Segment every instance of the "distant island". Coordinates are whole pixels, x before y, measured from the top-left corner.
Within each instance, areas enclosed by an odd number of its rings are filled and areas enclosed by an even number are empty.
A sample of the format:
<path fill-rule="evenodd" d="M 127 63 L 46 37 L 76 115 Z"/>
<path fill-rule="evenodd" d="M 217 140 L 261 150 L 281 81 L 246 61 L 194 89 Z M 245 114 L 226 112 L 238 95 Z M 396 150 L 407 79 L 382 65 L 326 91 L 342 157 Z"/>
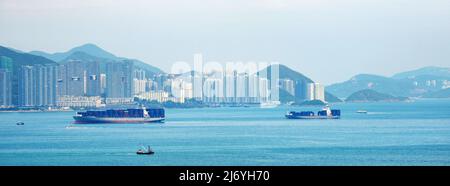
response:
<path fill-rule="evenodd" d="M 371 89 L 365 89 L 356 92 L 350 95 L 346 100 L 346 102 L 382 102 L 380 101 L 391 102 L 406 101 L 409 99 L 406 97 L 398 97 L 387 94 L 381 93 Z"/>
<path fill-rule="evenodd" d="M 334 95 L 326 91 L 325 92 L 325 101 L 331 103 L 337 103 L 342 102 L 344 101 L 340 99 Z"/>
<path fill-rule="evenodd" d="M 320 100 L 306 100 L 308 101 L 299 102 L 301 103 L 295 103 L 291 105 L 300 106 L 325 106 L 326 104 L 326 103 Z"/>
<path fill-rule="evenodd" d="M 359 74 L 346 81 L 327 86 L 326 89 L 329 93 L 341 98 L 350 96 L 354 92 L 366 89 L 374 90 L 378 92 L 395 96 L 408 97 L 426 97 L 443 94 L 435 98 L 441 98 L 450 97 L 449 91 L 444 89 L 450 88 L 450 67 L 439 67 L 429 66 L 414 70 L 398 73 L 390 77 L 371 74 Z M 436 91 L 436 94 L 432 93 Z M 444 93 L 447 91 L 447 94 Z"/>

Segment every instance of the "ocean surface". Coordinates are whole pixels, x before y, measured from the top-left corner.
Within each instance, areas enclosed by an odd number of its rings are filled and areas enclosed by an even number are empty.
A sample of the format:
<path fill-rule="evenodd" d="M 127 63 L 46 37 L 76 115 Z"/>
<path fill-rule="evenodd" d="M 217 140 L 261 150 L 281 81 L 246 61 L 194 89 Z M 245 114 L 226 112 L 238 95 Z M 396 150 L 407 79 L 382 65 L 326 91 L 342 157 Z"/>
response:
<path fill-rule="evenodd" d="M 146 166 L 161 165 L 450 165 L 450 100 L 417 100 L 413 102 L 391 103 L 345 103 L 332 105 L 332 109 L 342 109 L 342 118 L 338 120 L 286 120 L 283 115 L 290 110 L 311 110 L 316 111 L 321 108 L 309 107 L 290 107 L 284 106 L 271 109 L 251 108 L 211 108 L 189 109 L 166 109 L 167 121 L 162 124 L 72 124 L 72 116 L 75 112 L 6 113 L 0 113 L 0 165 L 142 165 Z M 141 145 L 150 145 L 156 153 L 150 156 L 134 154 Z M 357 114 L 356 110 L 367 110 L 369 114 Z M 16 125 L 17 120 L 25 122 L 23 126 Z"/>

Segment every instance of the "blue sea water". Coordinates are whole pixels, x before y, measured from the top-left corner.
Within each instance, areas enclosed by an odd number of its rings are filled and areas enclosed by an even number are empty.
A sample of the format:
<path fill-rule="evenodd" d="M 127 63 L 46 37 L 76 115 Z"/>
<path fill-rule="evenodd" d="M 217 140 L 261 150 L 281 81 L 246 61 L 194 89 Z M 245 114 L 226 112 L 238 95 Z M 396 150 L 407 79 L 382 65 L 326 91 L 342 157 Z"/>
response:
<path fill-rule="evenodd" d="M 9 113 L 0 113 L 0 165 L 450 165 L 450 100 L 417 100 L 413 102 L 389 103 L 348 103 L 336 104 L 332 106 L 342 110 L 342 120 L 286 120 L 283 115 L 290 110 L 317 110 L 321 108 L 289 107 L 285 106 L 273 109 L 249 108 L 211 108 L 189 109 L 166 109 L 167 121 L 163 124 L 103 124 L 89 125 L 71 124 L 73 112 Z M 141 145 L 151 145 L 156 153 L 151 156 L 139 156 L 134 153 Z M 369 114 L 357 114 L 356 110 L 367 110 Z M 26 122 L 23 126 L 16 126 L 17 121 Z"/>

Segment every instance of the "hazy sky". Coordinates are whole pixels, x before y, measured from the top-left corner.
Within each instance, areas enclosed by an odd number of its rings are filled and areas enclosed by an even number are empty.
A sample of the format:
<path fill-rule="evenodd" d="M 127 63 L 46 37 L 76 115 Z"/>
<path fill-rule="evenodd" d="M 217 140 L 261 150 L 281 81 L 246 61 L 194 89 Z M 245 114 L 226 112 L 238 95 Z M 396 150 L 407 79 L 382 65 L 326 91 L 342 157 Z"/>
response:
<path fill-rule="evenodd" d="M 193 62 L 193 53 L 202 53 L 205 61 L 227 62 L 232 61 L 277 61 L 303 73 L 316 81 L 327 84 L 346 80 L 357 73 L 371 73 L 389 76 L 396 72 L 413 69 L 429 65 L 450 67 L 450 0 L 444 0 L 262 0 L 171 0 L 149 1 L 111 0 L 83 1 L 77 0 L 0 0 L 0 45 L 11 47 L 25 51 L 38 50 L 50 52 L 60 52 L 85 43 L 93 43 L 119 56 L 139 59 L 168 71 L 173 62 L 182 61 Z"/>

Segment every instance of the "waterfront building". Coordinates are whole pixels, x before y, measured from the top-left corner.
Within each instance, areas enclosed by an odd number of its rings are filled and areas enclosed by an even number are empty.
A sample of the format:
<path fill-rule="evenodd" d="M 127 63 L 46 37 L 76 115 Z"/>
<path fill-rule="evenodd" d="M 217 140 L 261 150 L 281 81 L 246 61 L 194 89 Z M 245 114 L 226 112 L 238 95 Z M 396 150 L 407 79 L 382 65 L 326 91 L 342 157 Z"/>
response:
<path fill-rule="evenodd" d="M 243 74 L 237 74 L 236 79 L 236 84 L 235 88 L 236 92 L 236 102 L 239 103 L 247 103 L 248 101 L 249 89 L 248 84 L 248 80 L 249 82 L 248 75 L 245 73 L 241 73 Z"/>
<path fill-rule="evenodd" d="M 52 106 L 56 104 L 56 89 L 57 69 L 57 65 L 53 64 L 48 64 L 44 65 L 36 64 L 38 65 L 26 66 L 22 66 L 19 68 L 18 77 L 19 86 L 18 88 L 19 98 L 18 102 L 20 106 Z"/>
<path fill-rule="evenodd" d="M 269 89 L 270 84 L 269 80 L 266 78 L 259 78 L 259 92 L 260 98 L 259 96 L 260 102 L 265 102 L 269 101 L 270 91 L 270 87 Z"/>
<path fill-rule="evenodd" d="M 155 74 L 152 79 L 155 83 L 156 84 L 159 86 L 161 86 L 164 81 L 164 76 L 161 74 Z M 156 90 L 161 90 L 161 89 L 160 87 L 156 87 L 159 88 Z"/>
<path fill-rule="evenodd" d="M 197 100 L 202 100 L 203 96 L 203 78 L 202 73 L 197 72 L 193 71 L 191 71 L 190 75 L 192 86 L 192 97 Z"/>
<path fill-rule="evenodd" d="M 136 95 L 141 93 L 146 92 L 147 81 L 145 73 L 145 71 L 141 69 L 135 69 L 134 72 L 133 78 L 134 94 Z"/>
<path fill-rule="evenodd" d="M 57 100 L 57 106 L 62 107 L 76 107 L 80 108 L 81 107 L 85 108 L 94 107 L 104 107 L 105 105 L 106 104 L 102 104 L 101 97 L 99 96 L 76 96 L 62 95 L 64 96 L 59 96 Z"/>
<path fill-rule="evenodd" d="M 143 79 L 145 80 L 133 79 L 134 83 L 133 82 L 134 88 L 134 94 L 137 95 L 141 93 L 142 93 L 146 92 L 147 84 L 147 80 Z"/>
<path fill-rule="evenodd" d="M 88 96 L 101 96 L 102 92 L 101 82 L 100 75 L 101 77 L 100 70 L 100 63 L 95 61 L 90 61 L 85 63 L 85 74 L 84 78 L 85 86 L 85 95 Z"/>
<path fill-rule="evenodd" d="M 167 92 L 171 94 L 172 93 L 172 89 L 173 79 L 166 79 L 162 84 L 162 91 L 163 91 Z"/>
<path fill-rule="evenodd" d="M 193 97 L 193 83 L 189 82 L 184 82 L 183 86 L 184 92 L 184 98 L 187 99 L 192 99 Z"/>
<path fill-rule="evenodd" d="M 306 95 L 307 99 L 305 100 L 318 100 L 325 101 L 324 85 L 317 83 L 308 83 L 306 87 Z"/>
<path fill-rule="evenodd" d="M 248 92 L 249 102 L 252 103 L 259 103 L 259 77 L 255 74 L 251 74 L 253 75 L 249 75 L 248 82 Z"/>
<path fill-rule="evenodd" d="M 59 66 L 58 74 L 57 87 L 57 94 L 60 96 L 68 95 L 73 96 L 100 96 L 102 93 L 101 80 L 100 67 L 100 63 L 95 61 L 89 61 L 89 62 L 77 60 L 70 60 Z"/>
<path fill-rule="evenodd" d="M 12 83 L 11 85 L 12 79 L 12 72 L 9 71 L 5 69 L 0 69 L 0 107 L 7 107 L 12 106 Z"/>
<path fill-rule="evenodd" d="M 209 103 L 216 103 L 220 102 L 223 96 L 222 91 L 223 93 L 222 84 L 222 80 L 217 78 L 207 78 L 204 82 L 203 88 L 204 92 L 203 91 L 204 96 L 203 97 L 203 101 Z"/>
<path fill-rule="evenodd" d="M 42 67 L 42 70 L 44 70 L 43 79 L 44 77 L 43 86 L 44 84 L 42 95 L 43 93 L 43 98 L 42 105 L 46 105 L 51 106 L 56 105 L 57 93 L 56 95 L 57 82 L 56 84 L 57 77 L 58 65 L 56 64 L 47 64 Z"/>
<path fill-rule="evenodd" d="M 156 101 L 160 103 L 171 101 L 177 103 L 184 103 L 185 100 L 180 98 L 174 97 L 170 97 L 168 92 L 167 92 L 159 90 L 157 91 L 153 91 L 142 93 L 136 96 L 138 98 L 143 100 L 152 101 Z"/>
<path fill-rule="evenodd" d="M 305 89 L 305 93 L 306 91 L 305 96 L 307 97 L 305 97 L 306 99 L 304 100 L 314 100 L 314 83 L 307 83 Z"/>
<path fill-rule="evenodd" d="M 35 96 L 34 95 L 36 91 L 33 89 L 35 88 L 33 80 L 33 67 L 31 66 L 20 66 L 18 77 L 19 81 L 18 93 L 19 103 L 17 103 L 21 106 L 33 106 L 35 102 L 34 100 Z"/>
<path fill-rule="evenodd" d="M 182 98 L 184 97 L 183 86 L 183 81 L 184 80 L 176 78 L 178 79 L 174 79 L 170 81 L 171 85 L 171 89 L 170 87 L 171 92 L 170 92 L 173 97 Z"/>
<path fill-rule="evenodd" d="M 0 56 L 0 107 L 9 107 L 13 105 L 12 100 L 12 88 L 13 64 L 11 59 L 3 56 Z"/>
<path fill-rule="evenodd" d="M 133 70 L 134 66 L 132 61 L 119 61 L 115 62 L 111 62 L 106 65 L 106 83 L 107 81 L 106 90 L 106 97 L 111 98 L 130 98 L 134 96 L 133 75 Z"/>
<path fill-rule="evenodd" d="M 146 71 L 142 69 L 134 69 L 133 72 L 134 76 L 133 74 L 133 77 L 135 79 L 143 80 L 147 78 L 146 75 Z"/>
<path fill-rule="evenodd" d="M 106 74 L 102 73 L 100 75 L 100 89 L 101 95 L 104 95 L 106 91 Z"/>
<path fill-rule="evenodd" d="M 85 64 L 81 61 L 77 60 L 70 60 L 65 63 L 60 65 L 59 67 L 58 76 L 58 95 L 63 96 L 61 95 L 81 96 L 85 96 L 86 92 L 85 80 L 86 80 Z"/>
<path fill-rule="evenodd" d="M 224 77 L 224 89 L 225 95 L 224 94 L 225 99 L 224 102 L 229 103 L 234 103 L 236 100 L 236 83 L 235 72 L 227 72 Z"/>
<path fill-rule="evenodd" d="M 111 98 L 107 98 L 109 97 L 105 98 L 105 103 L 108 105 L 122 105 L 133 104 L 134 102 L 134 97 L 127 97 Z"/>
<path fill-rule="evenodd" d="M 316 100 L 320 100 L 324 102 L 325 102 L 325 98 L 324 89 L 325 91 L 324 85 L 318 83 L 314 83 L 314 99 Z"/>
<path fill-rule="evenodd" d="M 189 99 L 193 98 L 192 85 L 192 83 L 184 80 L 182 79 L 177 79 L 179 78 L 172 80 L 172 84 L 171 91 L 172 89 L 171 95 L 176 98 L 178 98 L 182 100 Z"/>
<path fill-rule="evenodd" d="M 158 90 L 158 86 L 156 82 L 150 79 L 148 79 L 146 83 L 146 87 L 145 92 L 154 91 Z"/>
<path fill-rule="evenodd" d="M 279 84 L 280 82 L 280 88 L 284 90 L 290 94 L 291 95 L 295 96 L 295 90 L 294 81 L 290 79 L 280 79 L 279 82 L 280 80 Z"/>

